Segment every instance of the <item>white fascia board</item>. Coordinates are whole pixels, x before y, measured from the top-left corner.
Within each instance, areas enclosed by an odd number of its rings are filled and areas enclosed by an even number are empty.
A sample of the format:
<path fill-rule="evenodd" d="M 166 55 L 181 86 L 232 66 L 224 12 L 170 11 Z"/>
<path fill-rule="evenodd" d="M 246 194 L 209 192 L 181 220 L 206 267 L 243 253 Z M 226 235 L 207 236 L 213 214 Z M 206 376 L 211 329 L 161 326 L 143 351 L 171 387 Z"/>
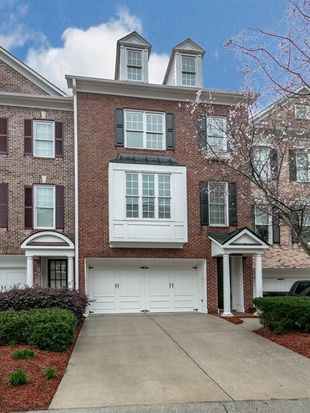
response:
<path fill-rule="evenodd" d="M 237 246 L 237 244 L 233 245 L 230 245 L 245 234 L 247 235 L 254 240 L 259 243 L 259 245 L 264 247 L 267 248 L 268 248 L 268 244 L 267 244 L 251 232 L 246 229 L 245 229 L 237 234 L 226 243 L 222 246 L 225 247 L 232 247 Z M 249 244 L 247 245 L 251 246 L 254 244 Z M 241 243 L 240 245 L 242 245 Z"/>
<path fill-rule="evenodd" d="M 50 82 L 38 73 L 0 46 L 0 59 L 5 63 L 11 67 L 16 71 L 50 95 L 55 96 L 67 96 L 66 93 Z"/>
<path fill-rule="evenodd" d="M 217 90 L 194 88 L 166 85 L 140 83 L 94 78 L 66 75 L 68 88 L 72 88 L 74 78 L 76 81 L 77 92 L 93 93 L 143 98 L 164 100 L 189 102 L 196 99 L 197 92 L 201 92 L 201 103 L 206 103 L 222 105 L 235 105 L 244 101 L 248 101 L 250 95 L 239 92 L 234 92 Z M 253 102 L 259 96 L 253 93 Z"/>
<path fill-rule="evenodd" d="M 25 107 L 47 109 L 56 110 L 73 111 L 73 98 L 71 97 L 46 96 L 44 95 L 33 95 L 16 93 L 4 92 L 0 92 L 0 105 L 7 106 Z"/>

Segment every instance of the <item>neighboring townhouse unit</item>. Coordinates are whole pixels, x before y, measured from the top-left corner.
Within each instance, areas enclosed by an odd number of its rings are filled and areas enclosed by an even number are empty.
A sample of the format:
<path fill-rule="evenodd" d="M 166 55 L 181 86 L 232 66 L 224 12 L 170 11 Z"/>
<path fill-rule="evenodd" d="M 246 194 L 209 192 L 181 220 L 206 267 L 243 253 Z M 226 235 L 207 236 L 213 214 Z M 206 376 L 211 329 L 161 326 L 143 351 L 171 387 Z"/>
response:
<path fill-rule="evenodd" d="M 202 85 L 202 61 L 205 51 L 189 38 L 173 49 L 163 85 L 149 84 L 148 79 L 148 63 L 151 45 L 134 31 L 117 42 L 115 80 L 67 76 L 68 87 L 73 90 L 76 125 L 74 137 L 78 154 L 75 166 L 78 188 L 76 209 L 79 225 L 78 237 L 76 241 L 79 266 L 76 270 L 80 290 L 87 292 L 92 300 L 91 311 L 95 313 L 110 313 L 196 311 L 217 311 L 222 308 L 227 316 L 233 310 L 244 311 L 251 307 L 254 285 L 257 296 L 262 294 L 261 254 L 269 246 L 249 229 L 251 224 L 250 201 L 243 200 L 240 189 L 250 191 L 249 183 L 227 169 L 227 179 L 223 180 L 223 170 L 228 153 L 225 130 L 229 109 L 244 98 L 243 94 L 223 91 L 202 90 L 202 99 L 208 101 L 213 108 L 213 115 L 201 118 L 205 125 L 201 130 L 212 145 L 221 142 L 223 162 L 207 160 L 200 149 L 196 130 L 186 104 L 195 98 Z M 252 255 L 255 255 L 256 271 L 253 279 Z"/>
<path fill-rule="evenodd" d="M 73 111 L 72 98 L 68 97 L 60 90 L 2 48 L 0 48 L 0 290 L 3 291 L 15 285 L 40 285 L 54 287 L 68 286 L 73 288 L 74 274 L 74 187 L 73 146 Z"/>
<path fill-rule="evenodd" d="M 309 138 L 310 122 L 310 106 L 306 104 L 300 104 L 301 98 L 290 96 L 282 99 L 274 103 L 255 116 L 256 126 L 263 130 L 265 135 L 270 137 L 263 140 L 259 149 L 262 159 L 266 159 L 266 169 L 270 170 L 273 161 L 279 164 L 280 176 L 278 187 L 282 198 L 289 200 L 293 194 L 300 198 L 310 193 L 310 142 Z M 265 293 L 277 292 L 287 292 L 296 280 L 310 280 L 310 259 L 301 246 L 297 243 L 296 238 L 289 228 L 270 215 L 255 208 L 252 225 L 253 230 L 269 243 L 271 247 L 263 254 L 263 289 Z M 286 130 L 287 139 L 281 141 L 277 148 L 272 142 L 272 137 L 281 130 Z M 270 150 L 275 150 L 275 157 L 269 157 Z M 310 227 L 310 220 L 306 219 L 304 225 Z M 254 196 L 257 191 L 253 188 L 252 192 Z"/>

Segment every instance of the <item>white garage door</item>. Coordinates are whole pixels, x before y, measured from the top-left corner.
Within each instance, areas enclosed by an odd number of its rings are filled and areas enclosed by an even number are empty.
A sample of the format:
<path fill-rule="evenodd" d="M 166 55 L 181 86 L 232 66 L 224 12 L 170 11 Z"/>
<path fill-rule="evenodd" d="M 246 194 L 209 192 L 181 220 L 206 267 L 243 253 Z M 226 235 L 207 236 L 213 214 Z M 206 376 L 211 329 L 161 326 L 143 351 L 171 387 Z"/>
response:
<path fill-rule="evenodd" d="M 87 282 L 87 292 L 92 302 L 90 310 L 95 313 L 120 313 L 157 312 L 175 312 L 198 311 L 199 305 L 199 278 L 196 269 L 188 266 L 190 268 L 175 267 L 153 266 L 139 268 L 139 266 L 110 267 L 97 265 L 88 271 Z"/>
<path fill-rule="evenodd" d="M 5 291 L 17 286 L 20 288 L 24 287 L 26 283 L 27 278 L 26 277 L 26 269 L 21 268 L 17 269 L 9 268 L 11 269 L 1 268 L 0 266 L 0 291 Z"/>
<path fill-rule="evenodd" d="M 310 270 L 304 269 L 295 269 L 271 270 L 265 269 L 263 275 L 263 291 L 268 292 L 288 292 L 295 281 L 304 280 L 310 280 Z"/>

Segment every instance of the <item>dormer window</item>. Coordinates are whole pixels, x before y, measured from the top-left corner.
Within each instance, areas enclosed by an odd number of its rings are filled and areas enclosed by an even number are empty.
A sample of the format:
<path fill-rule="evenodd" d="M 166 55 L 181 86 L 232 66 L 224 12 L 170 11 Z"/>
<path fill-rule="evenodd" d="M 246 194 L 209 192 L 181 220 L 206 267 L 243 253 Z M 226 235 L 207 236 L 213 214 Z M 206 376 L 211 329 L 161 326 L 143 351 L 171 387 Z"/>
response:
<path fill-rule="evenodd" d="M 185 86 L 196 86 L 196 58 L 192 56 L 190 56 L 182 55 L 181 60 L 182 58 L 182 85 Z"/>
<path fill-rule="evenodd" d="M 133 81 L 143 81 L 142 77 L 143 71 L 143 58 L 142 54 L 143 52 L 141 50 L 127 49 L 127 79 Z"/>

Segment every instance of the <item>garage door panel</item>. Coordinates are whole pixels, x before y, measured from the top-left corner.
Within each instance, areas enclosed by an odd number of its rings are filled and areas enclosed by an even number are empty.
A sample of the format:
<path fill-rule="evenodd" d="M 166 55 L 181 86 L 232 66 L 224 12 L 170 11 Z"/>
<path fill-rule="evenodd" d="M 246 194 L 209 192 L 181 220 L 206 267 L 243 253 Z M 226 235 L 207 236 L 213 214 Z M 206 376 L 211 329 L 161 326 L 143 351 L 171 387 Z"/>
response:
<path fill-rule="evenodd" d="M 122 313 L 137 313 L 143 311 L 159 312 L 190 311 L 197 309 L 199 298 L 199 289 L 198 272 L 193 271 L 178 267 L 168 268 L 163 265 L 150 265 L 148 268 L 141 270 L 138 266 L 114 269 L 101 267 L 100 271 L 91 271 L 88 276 L 89 280 L 88 284 L 90 291 L 88 292 L 96 298 L 96 301 L 92 307 L 92 311 L 99 313 L 119 312 Z"/>
<path fill-rule="evenodd" d="M 0 268 L 0 289 L 1 291 L 5 291 L 17 286 L 22 289 L 26 284 L 27 282 L 26 269 L 10 269 Z"/>

